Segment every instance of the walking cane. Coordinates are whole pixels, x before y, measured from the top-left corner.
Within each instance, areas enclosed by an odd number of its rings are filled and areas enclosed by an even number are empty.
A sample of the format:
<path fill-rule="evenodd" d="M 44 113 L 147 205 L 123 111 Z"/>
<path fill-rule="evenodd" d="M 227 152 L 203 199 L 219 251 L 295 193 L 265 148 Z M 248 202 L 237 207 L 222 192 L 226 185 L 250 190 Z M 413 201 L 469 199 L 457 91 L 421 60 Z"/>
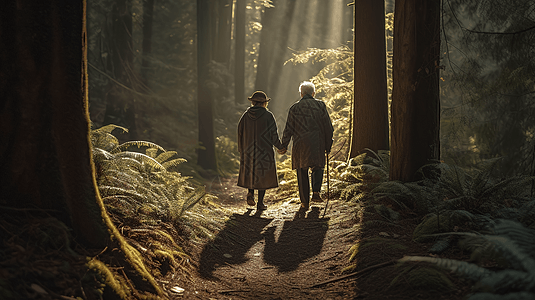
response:
<path fill-rule="evenodd" d="M 330 188 L 329 171 L 329 153 L 326 153 L 327 172 L 327 201 L 322 218 L 324 218 L 328 207 L 330 196 Z"/>

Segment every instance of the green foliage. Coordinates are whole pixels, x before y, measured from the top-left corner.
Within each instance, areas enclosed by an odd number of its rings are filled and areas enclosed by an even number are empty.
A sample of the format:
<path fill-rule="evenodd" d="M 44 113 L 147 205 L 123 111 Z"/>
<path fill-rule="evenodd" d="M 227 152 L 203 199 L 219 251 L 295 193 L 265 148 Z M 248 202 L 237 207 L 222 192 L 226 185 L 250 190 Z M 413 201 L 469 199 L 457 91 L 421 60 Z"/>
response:
<path fill-rule="evenodd" d="M 418 289 L 434 290 L 445 291 L 452 290 L 455 286 L 447 276 L 442 271 L 435 268 L 428 267 L 424 267 L 416 268 L 409 267 L 401 271 L 391 282 L 390 287 L 395 286 L 406 285 L 408 284 L 411 288 Z"/>
<path fill-rule="evenodd" d="M 495 299 L 512 299 L 513 295 L 524 297 L 528 295 L 535 296 L 535 260 L 533 256 L 535 231 L 524 227 L 517 222 L 506 220 L 498 220 L 491 224 L 490 230 L 496 234 L 488 235 L 469 233 L 456 233 L 464 238 L 464 246 L 473 252 L 479 252 L 478 255 L 489 259 L 500 260 L 506 268 L 502 270 L 490 270 L 472 263 L 456 260 L 432 257 L 407 256 L 399 261 L 403 262 L 430 262 L 476 282 L 474 289 L 475 293 L 468 299 L 480 299 L 490 293 L 504 295 L 503 298 L 495 295 Z"/>
<path fill-rule="evenodd" d="M 285 63 L 303 64 L 308 62 L 315 63 L 321 62 L 326 64 L 316 76 L 312 77 L 310 81 L 315 84 L 317 93 L 326 104 L 334 127 L 334 140 L 333 151 L 338 151 L 339 154 L 334 157 L 344 157 L 344 152 L 346 152 L 349 144 L 348 140 L 351 121 L 351 112 L 353 93 L 353 53 L 347 46 L 343 46 L 336 49 L 323 49 L 311 48 L 305 51 L 301 51 L 294 53 L 292 58 Z"/>
<path fill-rule="evenodd" d="M 535 71 L 535 59 L 533 48 L 535 38 L 533 4 L 531 0 L 514 0 L 506 2 L 493 0 L 479 1 L 449 0 L 444 2 L 443 20 L 444 36 L 444 63 L 446 67 L 442 72 L 441 97 L 443 111 L 441 115 L 442 151 L 444 159 L 449 163 L 454 163 L 463 167 L 470 167 L 483 159 L 504 157 L 498 168 L 499 172 L 509 175 L 533 173 L 534 141 L 533 129 L 535 124 L 532 117 L 535 111 L 533 75 Z"/>
<path fill-rule="evenodd" d="M 168 170 L 186 160 L 182 158 L 175 158 L 176 151 L 166 151 L 160 146 L 150 142 L 142 141 L 127 142 L 120 145 L 116 145 L 107 151 L 99 147 L 110 145 L 114 139 L 111 133 L 115 126 L 108 126 L 104 128 L 92 131 L 92 136 L 94 159 L 97 171 L 97 181 L 101 195 L 105 204 L 112 212 L 121 214 L 129 218 L 139 218 L 141 222 L 160 219 L 176 222 L 183 214 L 201 200 L 204 194 L 197 191 L 187 181 L 188 177 L 183 177 L 180 173 Z M 124 150 L 134 147 L 146 147 L 146 154 Z"/>
<path fill-rule="evenodd" d="M 464 210 L 472 213 L 485 214 L 492 216 L 502 216 L 513 213 L 509 209 L 519 207 L 531 201 L 530 191 L 533 178 L 526 176 L 517 176 L 506 178 L 498 178 L 491 173 L 498 159 L 481 162 L 478 169 L 466 170 L 456 166 L 451 166 L 445 163 L 426 165 L 419 171 L 423 179 L 417 182 L 404 183 L 396 182 L 386 182 L 380 185 L 371 192 L 376 199 L 388 197 L 401 205 L 416 208 L 419 213 L 437 212 L 447 210 Z"/>

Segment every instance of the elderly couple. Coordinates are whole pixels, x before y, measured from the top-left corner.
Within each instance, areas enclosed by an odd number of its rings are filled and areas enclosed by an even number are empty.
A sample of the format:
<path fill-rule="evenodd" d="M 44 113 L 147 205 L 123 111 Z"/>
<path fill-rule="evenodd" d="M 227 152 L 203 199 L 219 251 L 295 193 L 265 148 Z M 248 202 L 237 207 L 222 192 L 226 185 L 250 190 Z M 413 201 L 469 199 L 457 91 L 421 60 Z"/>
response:
<path fill-rule="evenodd" d="M 240 167 L 237 185 L 248 189 L 247 198 L 247 204 L 251 206 L 257 205 L 257 210 L 263 210 L 268 209 L 263 202 L 266 189 L 278 187 L 278 181 L 274 156 L 273 146 L 278 149 L 278 153 L 282 154 L 286 153 L 289 142 L 293 137 L 292 158 L 292 169 L 296 169 L 301 205 L 300 210 L 309 210 L 310 200 L 321 203 L 320 191 L 322 183 L 325 163 L 325 155 L 330 152 L 333 139 L 333 127 L 324 102 L 315 98 L 315 87 L 313 83 L 306 81 L 300 84 L 299 90 L 301 99 L 292 105 L 289 110 L 286 125 L 280 142 L 274 115 L 267 109 L 268 101 L 272 100 L 262 91 L 257 91 L 249 98 L 251 105 L 242 115 L 238 125 L 238 149 L 240 153 Z M 310 199 L 310 178 L 312 182 L 312 199 Z M 257 200 L 255 203 L 254 194 L 257 189 Z M 309 169 L 311 173 L 309 178 Z"/>

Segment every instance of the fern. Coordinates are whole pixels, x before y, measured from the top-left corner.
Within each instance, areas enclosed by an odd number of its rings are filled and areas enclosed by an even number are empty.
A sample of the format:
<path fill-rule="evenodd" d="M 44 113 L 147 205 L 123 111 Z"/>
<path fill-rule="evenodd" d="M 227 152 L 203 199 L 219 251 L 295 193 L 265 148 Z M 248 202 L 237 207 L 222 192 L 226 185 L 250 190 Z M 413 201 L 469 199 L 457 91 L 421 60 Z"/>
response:
<path fill-rule="evenodd" d="M 154 148 L 163 151 L 165 151 L 165 149 L 158 145 L 154 143 L 145 141 L 129 141 L 117 146 L 109 152 L 113 154 L 118 153 L 119 153 L 131 147 L 135 146 L 139 148 L 142 147 Z"/>
<path fill-rule="evenodd" d="M 406 256 L 399 260 L 401 262 L 427 262 L 435 264 L 440 267 L 444 268 L 456 273 L 461 274 L 465 277 L 474 281 L 478 281 L 491 274 L 491 271 L 484 268 L 480 267 L 475 264 L 465 262 L 456 260 L 441 258 L 430 257 L 416 256 Z"/>
<path fill-rule="evenodd" d="M 487 235 L 472 233 L 448 233 L 454 235 L 464 236 L 463 245 L 477 255 L 505 262 L 508 268 L 500 271 L 492 271 L 474 264 L 456 260 L 431 257 L 407 256 L 399 261 L 405 262 L 429 262 L 456 273 L 462 276 L 477 282 L 474 286 L 476 291 L 491 292 L 498 294 L 505 294 L 504 299 L 510 299 L 510 293 L 522 292 L 524 296 L 535 290 L 535 259 L 531 256 L 534 245 L 533 239 L 535 232 L 515 222 L 507 220 L 500 220 L 491 224 L 491 231 L 500 235 Z M 474 294 L 468 299 L 482 299 L 480 294 Z"/>

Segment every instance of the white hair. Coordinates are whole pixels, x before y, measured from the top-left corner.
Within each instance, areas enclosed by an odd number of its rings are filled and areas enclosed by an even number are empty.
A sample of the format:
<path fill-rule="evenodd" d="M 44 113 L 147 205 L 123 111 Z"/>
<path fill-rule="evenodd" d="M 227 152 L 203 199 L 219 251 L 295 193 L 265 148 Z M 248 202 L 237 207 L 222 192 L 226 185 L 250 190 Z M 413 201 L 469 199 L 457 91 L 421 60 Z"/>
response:
<path fill-rule="evenodd" d="M 300 93 L 303 94 L 308 95 L 306 94 L 313 96 L 311 95 L 315 93 L 315 86 L 312 82 L 306 81 L 304 81 L 300 84 L 299 89 Z"/>

